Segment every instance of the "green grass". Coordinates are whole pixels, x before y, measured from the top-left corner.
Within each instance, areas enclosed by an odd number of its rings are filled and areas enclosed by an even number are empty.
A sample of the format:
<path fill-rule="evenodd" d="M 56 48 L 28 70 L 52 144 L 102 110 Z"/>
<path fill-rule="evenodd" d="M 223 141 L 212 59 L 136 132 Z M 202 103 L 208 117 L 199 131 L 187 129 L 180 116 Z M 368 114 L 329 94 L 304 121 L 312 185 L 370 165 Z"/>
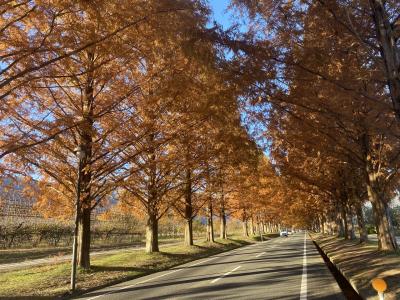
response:
<path fill-rule="evenodd" d="M 267 234 L 263 234 L 263 240 L 265 240 L 278 237 L 281 235 L 278 233 L 269 233 Z M 261 237 L 259 235 L 255 235 L 250 237 L 251 238 L 255 241 L 261 241 Z"/>
<path fill-rule="evenodd" d="M 182 245 L 170 246 L 161 249 L 162 252 L 151 254 L 147 254 L 143 251 L 132 251 L 126 250 L 119 253 L 105 256 L 98 256 L 93 258 L 91 270 L 87 271 L 79 270 L 78 275 L 78 293 L 95 287 L 99 287 L 163 270 L 200 258 L 205 257 L 252 243 L 251 239 L 245 239 L 233 238 L 226 240 L 221 240 L 217 239 L 215 243 L 200 242 L 196 245 L 191 247 L 186 247 Z M 67 294 L 69 286 L 70 267 L 70 263 L 60 263 L 41 267 L 30 268 L 29 270 L 22 270 L 6 272 L 0 274 L 0 297 L 9 297 L 13 296 L 26 297 L 34 297 L 44 299 L 41 297 L 53 297 Z"/>

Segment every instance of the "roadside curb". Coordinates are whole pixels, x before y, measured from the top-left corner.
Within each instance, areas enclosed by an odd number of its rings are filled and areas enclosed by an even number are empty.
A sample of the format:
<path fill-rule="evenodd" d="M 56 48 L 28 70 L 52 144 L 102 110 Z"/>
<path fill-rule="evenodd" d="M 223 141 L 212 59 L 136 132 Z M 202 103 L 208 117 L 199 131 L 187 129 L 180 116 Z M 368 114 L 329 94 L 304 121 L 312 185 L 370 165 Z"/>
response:
<path fill-rule="evenodd" d="M 332 253 L 327 253 L 327 251 L 322 247 L 321 246 L 317 239 L 310 235 L 311 238 L 314 242 L 321 250 L 326 256 L 329 260 L 342 275 L 348 282 L 361 298 L 368 300 L 379 300 L 379 298 L 377 294 L 372 290 L 372 286 L 370 291 L 366 291 L 361 289 L 357 286 L 357 281 L 347 272 L 337 263 L 333 257 Z M 396 299 L 396 295 L 392 292 L 388 292 L 386 293 L 385 294 L 385 300 L 394 300 Z"/>
<path fill-rule="evenodd" d="M 354 281 L 347 275 L 345 271 L 342 270 L 339 265 L 335 263 L 334 259 L 333 259 L 331 254 L 327 253 L 320 245 L 316 239 L 310 234 L 310 237 L 312 240 L 325 255 L 334 266 L 342 275 L 349 283 L 356 292 L 362 297 L 362 296 L 357 288 L 357 287 Z"/>

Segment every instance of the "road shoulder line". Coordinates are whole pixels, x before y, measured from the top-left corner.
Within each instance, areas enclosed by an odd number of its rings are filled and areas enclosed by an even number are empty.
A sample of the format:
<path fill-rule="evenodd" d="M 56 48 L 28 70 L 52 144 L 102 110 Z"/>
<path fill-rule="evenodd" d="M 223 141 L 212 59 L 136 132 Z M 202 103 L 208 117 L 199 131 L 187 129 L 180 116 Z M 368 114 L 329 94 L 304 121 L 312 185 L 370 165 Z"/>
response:
<path fill-rule="evenodd" d="M 225 277 L 229 275 L 238 269 L 242 267 L 240 266 L 238 266 L 236 267 L 230 271 L 215 279 L 211 281 L 211 284 L 216 282 Z"/>
<path fill-rule="evenodd" d="M 307 240 L 307 232 L 305 232 L 304 238 L 304 242 L 303 261 L 303 266 L 301 282 L 300 299 L 301 300 L 307 300 L 307 250 L 306 246 Z"/>

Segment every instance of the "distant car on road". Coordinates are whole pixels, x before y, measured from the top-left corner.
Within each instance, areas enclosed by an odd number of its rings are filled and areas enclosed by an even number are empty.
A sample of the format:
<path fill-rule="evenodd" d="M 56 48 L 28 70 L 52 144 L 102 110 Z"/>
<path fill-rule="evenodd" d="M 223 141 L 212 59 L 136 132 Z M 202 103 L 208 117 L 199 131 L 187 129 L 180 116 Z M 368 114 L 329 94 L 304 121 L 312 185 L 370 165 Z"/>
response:
<path fill-rule="evenodd" d="M 288 233 L 285 229 L 284 231 L 280 231 L 280 236 L 283 237 L 288 237 Z"/>
<path fill-rule="evenodd" d="M 287 231 L 288 235 L 292 235 L 294 233 L 290 230 Z"/>

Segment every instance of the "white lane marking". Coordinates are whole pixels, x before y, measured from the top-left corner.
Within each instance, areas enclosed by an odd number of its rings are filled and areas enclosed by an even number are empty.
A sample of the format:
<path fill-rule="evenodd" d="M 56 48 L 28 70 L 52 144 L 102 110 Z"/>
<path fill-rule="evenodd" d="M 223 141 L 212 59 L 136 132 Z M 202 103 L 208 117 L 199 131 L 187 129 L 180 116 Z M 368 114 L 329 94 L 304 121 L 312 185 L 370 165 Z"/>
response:
<path fill-rule="evenodd" d="M 128 286 L 124 286 L 119 288 L 105 293 L 101 295 L 96 296 L 88 299 L 89 300 L 91 300 L 99 298 L 106 295 L 114 293 L 114 292 L 130 288 L 136 286 L 140 284 L 149 282 L 149 281 L 163 277 L 174 273 L 183 269 L 177 269 L 170 272 L 144 280 L 141 281 Z M 219 258 L 219 256 L 204 260 L 203 260 L 199 262 L 188 266 L 189 267 L 197 266 L 215 259 Z"/>
<path fill-rule="evenodd" d="M 263 252 L 261 253 L 260 253 L 255 257 L 259 257 L 266 253 L 267 252 Z"/>
<path fill-rule="evenodd" d="M 118 291 L 130 288 L 140 284 L 148 282 L 152 280 L 156 279 L 169 275 L 178 271 L 183 270 L 181 269 L 177 269 L 170 272 L 154 277 L 144 280 L 141 281 L 128 286 L 124 286 L 119 288 L 115 290 L 110 291 L 101 295 L 96 296 L 88 299 L 89 300 L 98 299 L 96 298 L 102 297 L 106 295 L 114 293 L 117 291 Z"/>
<path fill-rule="evenodd" d="M 114 290 L 105 293 L 94 297 L 89 298 L 86 300 L 91 300 L 99 298 L 106 295 L 114 293 L 114 292 L 122 290 L 133 287 L 140 284 L 148 282 L 152 280 L 160 278 L 169 275 L 178 271 L 183 270 L 181 269 L 177 269 L 170 272 L 154 277 L 133 284 L 128 286 L 124 286 Z M 256 243 L 248 246 L 242 247 L 241 247 L 237 249 L 226 252 L 224 252 L 228 254 L 222 256 L 218 256 L 190 265 L 189 267 L 197 266 L 215 259 L 229 255 L 229 252 L 234 252 L 243 250 L 248 248 L 249 247 L 255 246 L 258 244 Z M 241 267 L 242 266 L 239 266 L 221 277 L 214 280 L 211 282 L 213 283 L 217 281 L 223 277 L 230 274 L 232 272 Z"/>
<path fill-rule="evenodd" d="M 238 269 L 242 267 L 241 266 L 237 266 L 237 267 L 221 276 L 221 277 L 215 279 L 210 282 L 213 283 L 214 283 L 218 281 L 224 277 L 227 276 Z"/>
<path fill-rule="evenodd" d="M 306 249 L 307 233 L 305 233 L 304 238 L 304 244 L 303 261 L 303 265 L 301 282 L 300 299 L 301 300 L 307 300 L 307 254 Z"/>

